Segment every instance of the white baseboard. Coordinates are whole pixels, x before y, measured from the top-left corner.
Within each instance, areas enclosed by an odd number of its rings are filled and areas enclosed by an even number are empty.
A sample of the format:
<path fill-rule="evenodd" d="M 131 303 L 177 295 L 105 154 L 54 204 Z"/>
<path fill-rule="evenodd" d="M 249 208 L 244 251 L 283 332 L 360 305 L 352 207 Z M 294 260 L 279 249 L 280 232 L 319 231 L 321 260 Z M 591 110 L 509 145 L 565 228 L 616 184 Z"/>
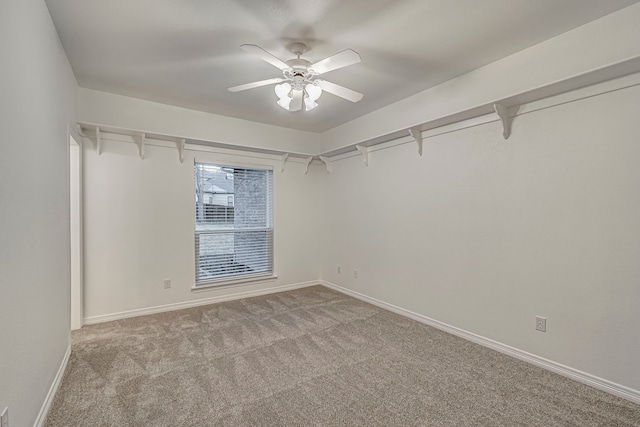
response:
<path fill-rule="evenodd" d="M 250 291 L 238 292 L 226 295 L 199 299 L 191 301 L 163 305 L 132 310 L 102 315 L 87 317 L 84 320 L 84 325 L 88 325 L 129 318 L 188 308 L 205 305 L 246 298 L 281 292 L 302 288 L 310 286 L 319 285 L 319 280 L 310 281 Z"/>
<path fill-rule="evenodd" d="M 34 424 L 34 427 L 40 427 L 44 426 L 47 416 L 56 394 L 61 384 L 64 374 L 71 352 L 70 340 L 66 351 L 52 384 L 51 385 L 44 402 L 41 408 Z"/>
<path fill-rule="evenodd" d="M 396 306 L 329 282 L 321 280 L 320 284 L 329 288 L 393 312 L 468 340 L 553 372 L 579 382 L 635 403 L 640 404 L 640 391 L 618 384 L 596 376 L 558 363 L 510 346 L 501 343 L 447 324 Z"/>

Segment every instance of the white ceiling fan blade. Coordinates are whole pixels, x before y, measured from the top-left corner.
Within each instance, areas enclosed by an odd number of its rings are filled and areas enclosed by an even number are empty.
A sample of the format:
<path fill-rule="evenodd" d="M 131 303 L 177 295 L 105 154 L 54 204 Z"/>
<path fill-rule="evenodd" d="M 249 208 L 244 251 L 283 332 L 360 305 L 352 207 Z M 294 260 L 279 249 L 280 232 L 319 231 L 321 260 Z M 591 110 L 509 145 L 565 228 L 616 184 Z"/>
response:
<path fill-rule="evenodd" d="M 301 109 L 302 107 L 303 95 L 303 91 L 301 90 L 293 90 L 293 96 L 289 109 L 291 111 L 297 111 Z"/>
<path fill-rule="evenodd" d="M 237 92 L 246 90 L 263 86 L 276 83 L 280 83 L 284 80 L 281 78 L 273 78 L 271 79 L 263 80 L 236 86 L 228 88 L 228 91 L 233 92 Z"/>
<path fill-rule="evenodd" d="M 245 44 L 240 46 L 242 49 L 257 56 L 261 59 L 281 70 L 285 70 L 290 67 L 285 63 L 271 54 L 265 50 L 256 45 Z"/>
<path fill-rule="evenodd" d="M 358 102 L 363 98 L 363 94 L 347 88 L 328 81 L 322 80 L 316 80 L 322 89 L 322 90 L 343 98 L 348 100 L 352 102 Z"/>
<path fill-rule="evenodd" d="M 351 49 L 347 49 L 327 58 L 315 63 L 310 67 L 316 75 L 318 75 L 337 69 L 358 63 L 361 61 L 359 54 Z"/>

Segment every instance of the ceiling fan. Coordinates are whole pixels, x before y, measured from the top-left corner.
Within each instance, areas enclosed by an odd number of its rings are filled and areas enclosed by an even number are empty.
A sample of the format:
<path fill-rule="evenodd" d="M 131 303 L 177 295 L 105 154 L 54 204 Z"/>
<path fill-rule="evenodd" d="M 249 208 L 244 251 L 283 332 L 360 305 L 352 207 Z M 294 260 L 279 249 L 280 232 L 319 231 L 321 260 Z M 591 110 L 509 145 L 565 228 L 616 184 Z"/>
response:
<path fill-rule="evenodd" d="M 245 44 L 240 47 L 244 50 L 257 56 L 282 71 L 283 77 L 274 78 L 240 85 L 228 88 L 229 92 L 237 92 L 277 83 L 275 87 L 275 92 L 279 99 L 276 104 L 289 111 L 300 111 L 304 102 L 306 112 L 319 106 L 316 102 L 324 91 L 353 102 L 358 102 L 363 98 L 363 94 L 325 80 L 316 79 L 316 76 L 357 63 L 361 61 L 359 54 L 351 49 L 347 49 L 313 64 L 299 57 L 309 49 L 305 43 L 296 42 L 290 45 L 290 49 L 297 57 L 286 61 L 282 61 L 257 45 Z"/>

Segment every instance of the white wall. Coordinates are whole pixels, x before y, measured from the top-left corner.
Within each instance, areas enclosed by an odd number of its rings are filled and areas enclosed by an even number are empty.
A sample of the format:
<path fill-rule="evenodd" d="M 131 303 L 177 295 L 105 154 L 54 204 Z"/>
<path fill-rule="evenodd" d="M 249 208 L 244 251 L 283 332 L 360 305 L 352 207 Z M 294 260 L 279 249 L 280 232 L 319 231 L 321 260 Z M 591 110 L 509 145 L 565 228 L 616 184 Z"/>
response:
<path fill-rule="evenodd" d="M 263 157 L 246 157 L 246 153 L 224 154 L 186 150 L 184 163 L 179 163 L 176 147 L 147 146 L 144 161 L 139 156 L 138 147 L 133 143 L 104 140 L 104 152 L 99 156 L 91 144 L 85 144 L 84 158 L 85 260 L 85 317 L 94 322 L 96 317 L 129 311 L 299 283 L 318 279 L 317 226 L 320 212 L 317 200 L 317 174 L 311 171 L 305 176 L 303 163 L 287 162 L 285 171 L 281 174 L 279 161 Z M 275 270 L 278 280 L 232 287 L 215 288 L 205 291 L 192 292 L 195 281 L 194 260 L 194 157 L 201 161 L 253 165 L 260 164 L 274 167 L 274 220 Z M 165 290 L 162 284 L 165 278 L 172 278 L 172 289 Z"/>
<path fill-rule="evenodd" d="M 68 145 L 67 125 L 75 123 L 76 82 L 44 2 L 40 0 L 3 0 L 0 4 L 0 116 L 0 407 L 8 406 L 11 427 L 32 426 L 37 417 L 69 344 L 70 316 L 70 295 Z"/>
<path fill-rule="evenodd" d="M 640 309 L 640 196 L 639 185 L 640 85 L 516 117 L 511 138 L 503 141 L 499 121 L 424 140 L 424 156 L 418 157 L 414 143 L 371 153 L 369 168 L 363 165 L 361 155 L 334 162 L 332 173 L 320 181 L 324 204 L 321 248 L 323 279 L 380 300 L 640 391 Z M 535 315 L 547 316 L 547 333 L 535 332 Z M 359 269 L 359 279 L 352 278 L 353 269 Z M 344 273 L 335 274 L 339 264 Z"/>
<path fill-rule="evenodd" d="M 291 129 L 203 112 L 173 106 L 84 88 L 80 88 L 78 95 L 78 113 L 80 122 L 116 127 L 183 138 L 222 143 L 236 146 L 285 151 L 290 153 L 313 154 L 320 152 L 319 134 Z"/>
<path fill-rule="evenodd" d="M 367 114 L 321 134 L 322 149 L 326 152 L 351 144 L 367 140 L 480 107 L 489 106 L 495 102 L 541 88 L 550 87 L 557 93 L 563 87 L 572 84 L 573 88 L 640 71 L 640 12 L 640 4 L 635 4 L 564 33 L 429 89 Z"/>

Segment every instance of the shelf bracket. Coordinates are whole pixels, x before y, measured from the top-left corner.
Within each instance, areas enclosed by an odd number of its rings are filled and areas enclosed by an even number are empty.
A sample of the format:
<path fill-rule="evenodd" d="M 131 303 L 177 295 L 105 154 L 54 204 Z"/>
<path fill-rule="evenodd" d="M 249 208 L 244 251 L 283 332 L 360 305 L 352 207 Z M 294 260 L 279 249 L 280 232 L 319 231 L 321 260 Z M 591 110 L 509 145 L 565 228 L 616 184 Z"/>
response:
<path fill-rule="evenodd" d="M 305 158 L 306 169 L 305 170 L 305 175 L 308 174 L 309 166 L 312 160 L 313 160 L 313 156 L 308 156 L 310 157 Z"/>
<path fill-rule="evenodd" d="M 370 149 L 371 148 L 360 145 L 355 145 L 356 149 L 362 153 L 364 160 L 364 162 L 365 166 L 368 166 L 369 162 L 369 155 Z"/>
<path fill-rule="evenodd" d="M 324 163 L 325 163 L 327 172 L 330 173 L 332 172 L 332 167 L 330 158 L 325 156 L 319 156 L 320 160 Z"/>
<path fill-rule="evenodd" d="M 144 133 L 140 133 L 136 135 L 138 140 L 137 143 L 139 144 L 140 154 L 141 159 L 145 159 L 145 146 L 146 134 Z"/>
<path fill-rule="evenodd" d="M 420 127 L 416 126 L 409 129 L 410 134 L 416 142 L 418 147 L 418 153 L 421 157 L 422 156 L 423 144 L 422 132 Z"/>
<path fill-rule="evenodd" d="M 181 139 L 176 142 L 179 156 L 179 160 L 181 164 L 182 163 L 184 162 L 184 153 L 186 142 L 186 140 L 185 139 Z"/>
<path fill-rule="evenodd" d="M 102 144 L 100 127 L 98 126 L 97 126 L 95 131 L 96 135 L 96 142 L 97 154 L 100 155 L 102 154 Z"/>
<path fill-rule="evenodd" d="M 511 120 L 508 115 L 508 108 L 501 104 L 495 103 L 493 106 L 496 113 L 499 117 L 502 123 L 503 127 L 503 136 L 506 141 L 509 137 L 511 132 Z"/>
<path fill-rule="evenodd" d="M 285 168 L 285 164 L 289 156 L 289 153 L 286 153 L 281 156 L 280 161 L 281 173 L 284 172 Z"/>

